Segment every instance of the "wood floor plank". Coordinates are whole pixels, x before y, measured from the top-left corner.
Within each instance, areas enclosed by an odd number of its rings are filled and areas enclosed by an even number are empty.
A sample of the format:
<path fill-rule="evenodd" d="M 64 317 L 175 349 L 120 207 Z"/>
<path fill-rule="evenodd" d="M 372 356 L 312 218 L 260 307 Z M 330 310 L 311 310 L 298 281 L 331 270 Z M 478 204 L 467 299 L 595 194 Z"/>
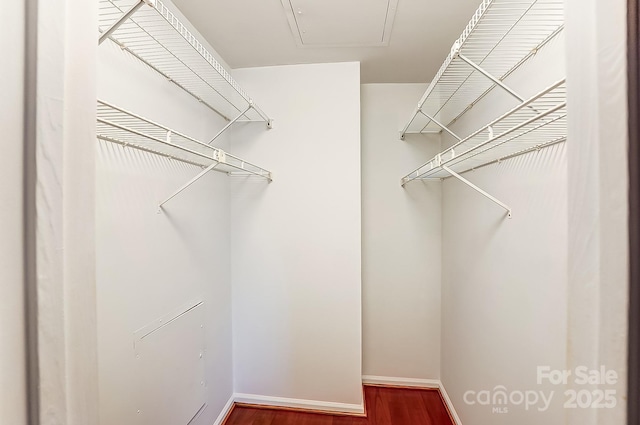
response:
<path fill-rule="evenodd" d="M 408 425 L 413 424 L 440 425 L 439 423 L 433 424 L 430 418 L 426 408 L 417 408 L 416 406 L 424 406 L 422 394 L 427 393 L 426 391 L 404 391 L 402 395 L 398 394 L 395 395 L 397 402 L 403 407 L 397 415 L 393 415 L 392 421 L 394 425 Z"/>
<path fill-rule="evenodd" d="M 384 388 L 376 387 L 365 387 L 365 395 L 367 412 L 370 424 L 391 425 L 391 414 L 388 401 L 384 397 L 385 393 Z"/>
<path fill-rule="evenodd" d="M 343 416 L 334 416 L 331 425 L 370 425 L 369 419 L 365 417 Z"/>
<path fill-rule="evenodd" d="M 224 425 L 453 425 L 446 408 L 438 392 L 433 390 L 390 388 L 371 386 L 365 386 L 364 393 L 367 413 L 367 417 L 342 416 L 250 407 L 235 407 Z"/>
<path fill-rule="evenodd" d="M 423 402 L 424 408 L 428 415 L 430 420 L 429 424 L 437 425 L 442 424 L 452 424 L 451 418 L 447 409 L 443 402 L 439 392 L 434 391 L 430 392 L 424 392 L 420 394 Z"/>
<path fill-rule="evenodd" d="M 277 412 L 267 410 L 243 407 L 235 407 L 227 423 L 228 424 L 239 423 L 237 424 L 265 425 L 272 425 L 274 421 Z M 230 420 L 234 417 L 234 421 Z"/>

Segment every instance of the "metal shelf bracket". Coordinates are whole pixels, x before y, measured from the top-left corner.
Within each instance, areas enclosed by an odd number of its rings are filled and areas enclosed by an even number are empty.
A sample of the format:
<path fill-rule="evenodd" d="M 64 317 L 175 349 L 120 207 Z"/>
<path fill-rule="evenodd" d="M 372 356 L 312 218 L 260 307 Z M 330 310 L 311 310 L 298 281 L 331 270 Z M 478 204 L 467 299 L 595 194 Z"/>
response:
<path fill-rule="evenodd" d="M 115 22 L 106 30 L 100 35 L 98 41 L 98 45 L 102 44 L 102 42 L 109 38 L 111 34 L 115 31 L 127 20 L 144 4 L 151 6 L 153 6 L 153 0 L 140 0 L 134 4 Z"/>
<path fill-rule="evenodd" d="M 164 204 L 165 204 L 172 199 L 185 190 L 205 175 L 214 170 L 217 166 L 226 162 L 226 156 L 225 152 L 221 150 L 217 150 L 214 156 L 216 162 L 207 167 L 192 179 L 173 193 L 172 195 L 167 198 L 159 204 L 159 213 L 162 209 Z"/>
<path fill-rule="evenodd" d="M 440 165 L 442 169 L 446 171 L 453 177 L 464 183 L 504 209 L 506 210 L 508 218 L 512 218 L 512 211 L 510 207 L 496 198 L 472 183 L 471 182 L 455 172 L 445 165 Z"/>
<path fill-rule="evenodd" d="M 425 112 L 421 109 L 419 109 L 419 112 L 429 119 L 453 137 L 459 141 L 463 139 L 460 137 L 443 124 L 430 115 Z"/>
<path fill-rule="evenodd" d="M 253 109 L 260 113 L 261 113 L 254 105 L 253 101 L 249 101 L 249 106 L 238 115 L 227 123 L 214 137 L 207 142 L 208 145 L 210 145 L 220 136 L 243 117 L 244 117 L 249 110 Z M 269 117 L 267 120 L 266 118 L 267 125 L 267 129 L 272 129 L 272 121 Z"/>
<path fill-rule="evenodd" d="M 457 57 L 466 63 L 496 84 L 514 97 L 522 103 L 526 100 L 510 88 L 499 79 L 495 77 L 491 74 L 462 54 L 458 51 L 456 54 Z"/>
<path fill-rule="evenodd" d="M 250 104 L 247 108 L 223 127 L 207 144 L 210 145 L 221 135 L 227 130 L 236 122 L 242 117 L 251 109 L 253 108 L 253 104 Z"/>

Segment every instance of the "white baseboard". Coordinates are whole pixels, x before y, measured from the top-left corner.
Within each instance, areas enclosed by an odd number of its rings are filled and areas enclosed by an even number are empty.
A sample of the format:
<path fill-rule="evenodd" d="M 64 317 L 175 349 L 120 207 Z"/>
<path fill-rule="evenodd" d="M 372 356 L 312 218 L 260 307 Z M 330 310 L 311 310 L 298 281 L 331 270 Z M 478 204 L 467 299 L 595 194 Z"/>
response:
<path fill-rule="evenodd" d="M 440 388 L 440 380 L 408 378 L 365 375 L 364 375 L 363 374 L 362 379 L 363 384 L 380 385 L 384 385 L 406 387 L 437 389 Z"/>
<path fill-rule="evenodd" d="M 331 402 L 325 402 L 310 400 L 276 397 L 249 394 L 237 393 L 233 395 L 235 403 L 269 406 L 316 411 L 357 415 L 364 415 L 364 404 L 351 404 Z"/>
<path fill-rule="evenodd" d="M 442 382 L 440 382 L 439 389 L 442 397 L 455 425 L 462 425 L 462 421 L 460 419 L 450 398 Z"/>
<path fill-rule="evenodd" d="M 288 398 L 265 396 L 251 394 L 235 393 L 229 399 L 213 425 L 221 425 L 232 408 L 235 403 L 298 409 L 343 414 L 360 415 L 364 415 L 364 404 L 352 404 Z M 362 377 L 363 384 L 398 386 L 420 388 L 438 389 L 449 412 L 455 425 L 463 425 L 448 394 L 444 386 L 440 380 L 408 378 L 386 377 L 366 375 Z"/>
<path fill-rule="evenodd" d="M 234 404 L 235 399 L 233 394 L 229 399 L 216 419 L 213 424 L 214 425 L 221 425 L 224 421 L 232 408 Z"/>
<path fill-rule="evenodd" d="M 430 379 L 405 378 L 367 375 L 363 375 L 362 380 L 363 384 L 378 385 L 383 385 L 403 387 L 438 389 L 455 425 L 462 425 L 462 423 L 444 386 L 440 380 Z"/>

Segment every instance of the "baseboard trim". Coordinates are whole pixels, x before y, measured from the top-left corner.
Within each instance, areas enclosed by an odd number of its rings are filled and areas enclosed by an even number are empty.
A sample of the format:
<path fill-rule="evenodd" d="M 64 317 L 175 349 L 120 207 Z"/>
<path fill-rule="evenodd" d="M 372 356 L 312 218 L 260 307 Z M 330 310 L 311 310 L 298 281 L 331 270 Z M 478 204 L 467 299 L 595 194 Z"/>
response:
<path fill-rule="evenodd" d="M 364 403 L 364 399 L 362 404 L 351 404 L 332 402 L 324 402 L 312 400 L 298 399 L 266 396 L 250 394 L 236 393 L 234 396 L 234 401 L 236 405 L 245 405 L 269 408 L 274 408 L 298 410 L 318 413 L 341 414 L 355 416 L 365 416 Z"/>
<path fill-rule="evenodd" d="M 236 405 L 243 406 L 293 410 L 319 413 L 355 416 L 365 416 L 364 398 L 362 404 L 352 404 L 288 398 L 239 393 L 234 393 L 229 399 L 215 421 L 213 425 L 224 425 L 228 417 Z M 367 375 L 362 377 L 363 385 L 376 385 L 396 387 L 433 389 L 438 391 L 455 425 L 463 425 L 443 384 L 440 380 L 373 376 Z"/>
<path fill-rule="evenodd" d="M 363 385 L 368 385 L 407 388 L 417 388 L 438 390 L 444 404 L 448 411 L 452 421 L 456 425 L 463 425 L 448 394 L 443 384 L 440 380 L 430 379 L 406 378 L 367 375 L 363 375 L 362 378 Z"/>
<path fill-rule="evenodd" d="M 439 387 L 439 391 L 445 405 L 448 410 L 452 420 L 455 425 L 462 425 L 462 421 L 461 421 L 449 396 L 442 382 L 440 382 Z"/>
<path fill-rule="evenodd" d="M 392 377 L 379 376 L 365 375 L 361 377 L 363 385 L 377 385 L 399 387 L 434 389 L 440 389 L 440 380 L 410 378 Z"/>
<path fill-rule="evenodd" d="M 213 425 L 223 425 L 226 421 L 227 418 L 233 409 L 235 398 L 234 400 L 234 395 L 232 395 L 227 402 L 220 413 L 217 418 L 214 422 Z"/>

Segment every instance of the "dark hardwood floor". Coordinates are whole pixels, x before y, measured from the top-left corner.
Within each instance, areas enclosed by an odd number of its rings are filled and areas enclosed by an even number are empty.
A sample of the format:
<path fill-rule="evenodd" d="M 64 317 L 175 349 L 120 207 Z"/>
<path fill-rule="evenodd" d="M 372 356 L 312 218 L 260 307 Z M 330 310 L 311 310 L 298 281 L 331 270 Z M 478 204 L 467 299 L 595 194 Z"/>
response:
<path fill-rule="evenodd" d="M 367 417 L 337 416 L 325 414 L 307 413 L 293 411 L 235 406 L 224 425 L 453 425 L 448 413 L 437 390 L 410 389 L 364 386 Z"/>

